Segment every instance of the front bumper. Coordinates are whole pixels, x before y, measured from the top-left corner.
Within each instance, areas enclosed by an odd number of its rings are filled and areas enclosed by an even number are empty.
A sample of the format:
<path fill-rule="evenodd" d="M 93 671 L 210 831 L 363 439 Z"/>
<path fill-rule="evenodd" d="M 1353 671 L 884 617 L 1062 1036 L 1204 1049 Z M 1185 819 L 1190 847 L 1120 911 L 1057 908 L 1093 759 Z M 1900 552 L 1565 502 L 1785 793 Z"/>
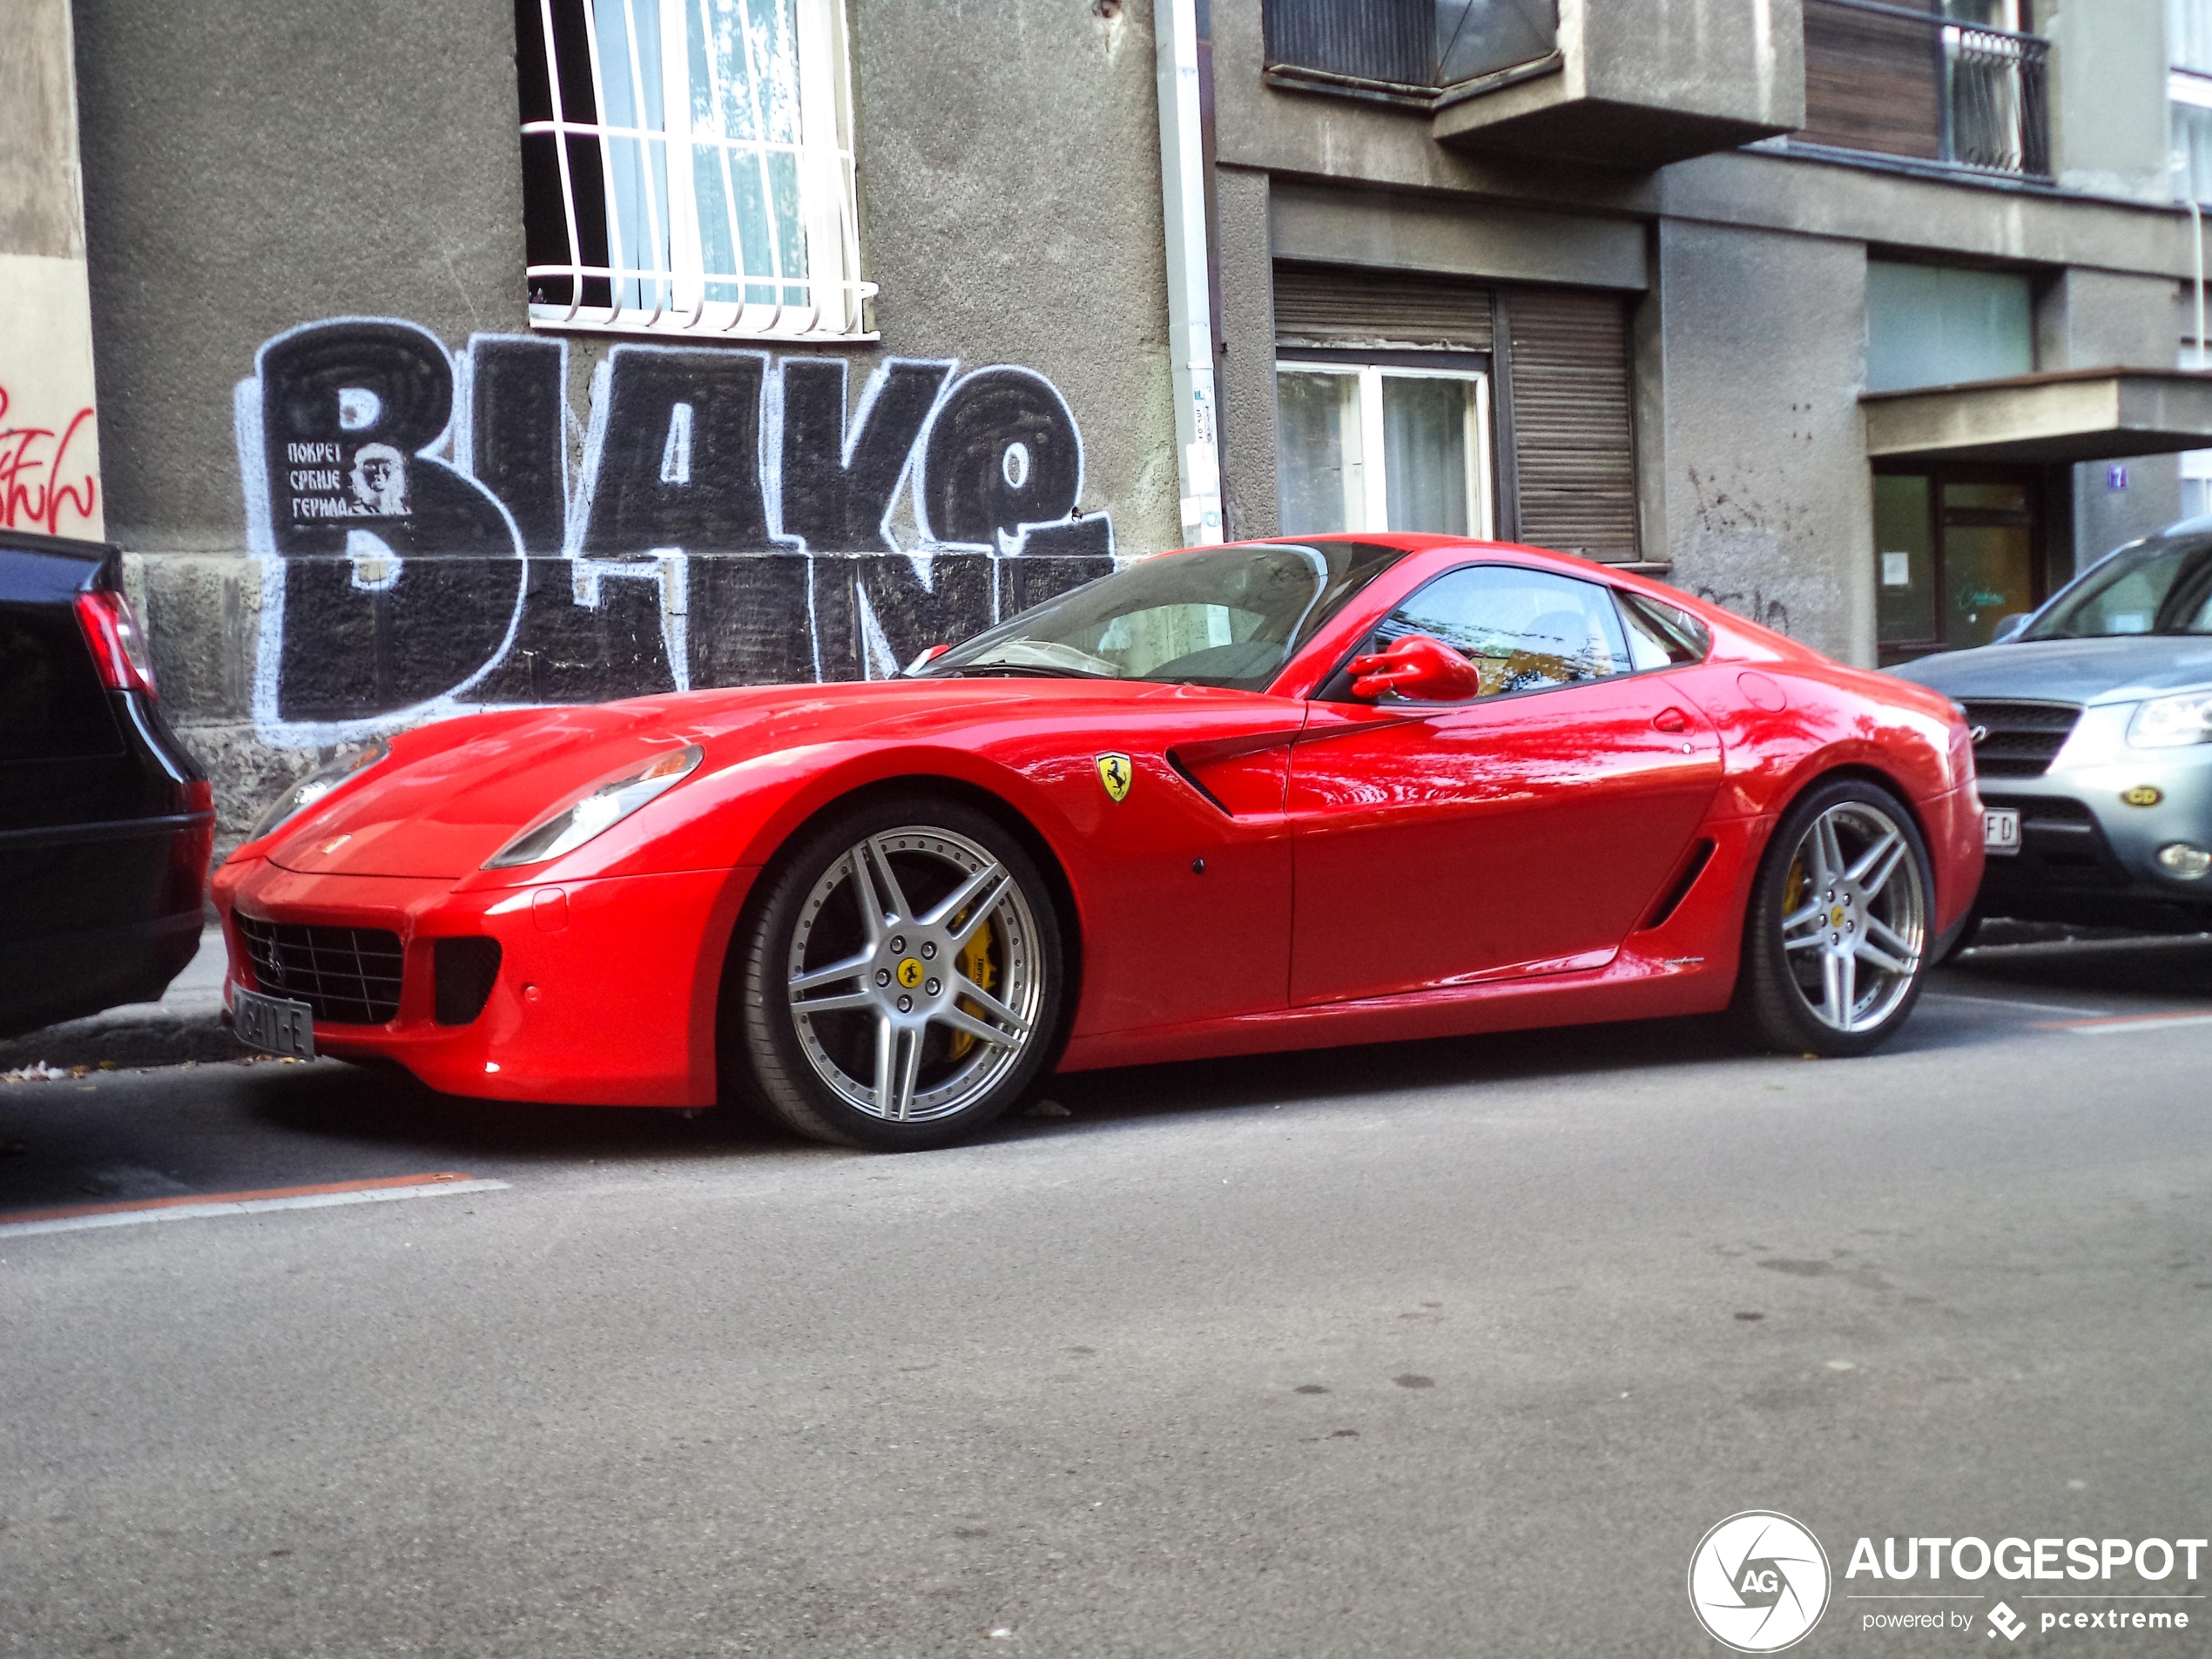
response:
<path fill-rule="evenodd" d="M 2158 849 L 2177 841 L 2212 849 L 2212 744 L 2166 749 L 2133 749 L 2125 743 L 2126 725 L 2136 705 L 2090 706 L 2046 773 L 2035 778 L 1985 778 L 1980 786 L 1986 806 L 2020 810 L 2023 845 L 2018 856 L 1989 858 L 1979 903 L 1985 915 L 2126 926 L 2202 927 L 2212 916 L 2212 877 L 2185 879 L 2166 871 L 2155 861 Z"/>
<path fill-rule="evenodd" d="M 716 1100 L 716 1016 L 725 949 L 755 870 L 731 869 L 570 881 L 554 886 L 478 887 L 440 879 L 300 874 L 259 860 L 223 867 L 212 884 L 232 963 L 228 984 L 271 990 L 254 982 L 238 914 L 281 924 L 384 930 L 399 935 L 404 957 L 398 1014 L 374 1026 L 315 1019 L 316 1049 L 348 1059 L 395 1061 L 434 1089 L 464 1096 L 577 1104 L 701 1107 Z M 440 1025 L 436 1017 L 435 952 L 439 939 L 490 937 L 501 945 L 499 971 L 480 1013 L 464 1025 Z"/>

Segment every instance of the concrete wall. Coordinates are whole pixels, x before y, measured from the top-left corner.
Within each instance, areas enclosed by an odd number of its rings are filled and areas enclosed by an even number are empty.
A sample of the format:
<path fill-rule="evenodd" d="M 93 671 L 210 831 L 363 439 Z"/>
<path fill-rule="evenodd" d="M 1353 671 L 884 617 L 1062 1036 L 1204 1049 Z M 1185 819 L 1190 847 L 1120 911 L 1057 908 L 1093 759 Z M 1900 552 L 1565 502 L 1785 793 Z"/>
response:
<path fill-rule="evenodd" d="M 2051 370 L 2112 367 L 2171 368 L 2176 361 L 2183 327 L 2184 289 L 2167 278 L 2076 268 L 2062 272 L 2050 280 L 2037 304 L 2037 367 Z M 2122 543 L 2155 532 L 2177 519 L 2181 513 L 2179 457 L 2164 454 L 2079 465 L 2073 469 L 2073 526 L 2055 526 L 2048 542 L 2055 560 L 2049 574 L 2054 584 Z"/>
<path fill-rule="evenodd" d="M 803 347 L 531 334 L 526 310 L 513 8 L 509 0 L 393 0 L 351 10 L 235 0 L 184 9 L 79 0 L 100 392 L 113 417 L 115 535 L 129 549 L 173 718 L 215 772 L 226 836 L 238 833 L 261 799 L 336 742 L 481 704 L 595 699 L 680 685 L 871 674 L 1130 554 L 1177 540 L 1149 6 L 934 0 L 925 30 L 907 0 L 849 0 L 864 253 L 880 344 Z M 369 436 L 388 440 L 405 482 L 365 523 L 300 516 L 348 509 L 345 467 Z M 372 391 L 378 428 L 343 431 L 341 385 Z M 1022 487 L 994 482 L 1004 448 L 1023 442 Z M 685 442 L 681 478 L 664 462 L 682 404 Z M 327 442 L 340 459 L 323 476 L 299 459 Z"/>
<path fill-rule="evenodd" d="M 2035 8 L 2037 30 L 2051 40 L 2054 168 L 2066 188 L 2156 202 L 2171 199 L 2170 136 L 2166 99 L 2165 0 L 2048 0 Z"/>
<path fill-rule="evenodd" d="M 1648 489 L 1661 492 L 1651 513 L 1662 526 L 1673 583 L 1846 660 L 1871 662 L 1874 646 L 1871 502 L 1858 400 L 1863 388 L 1865 255 L 1862 244 L 1665 219 L 1656 229 L 1656 315 L 1639 330 L 1646 387 L 1640 434 Z"/>
<path fill-rule="evenodd" d="M 1217 243 L 1221 275 L 1222 352 L 1217 381 L 1221 405 L 1225 528 L 1228 539 L 1265 537 L 1279 533 L 1271 180 L 1264 172 L 1224 167 L 1217 174 Z"/>

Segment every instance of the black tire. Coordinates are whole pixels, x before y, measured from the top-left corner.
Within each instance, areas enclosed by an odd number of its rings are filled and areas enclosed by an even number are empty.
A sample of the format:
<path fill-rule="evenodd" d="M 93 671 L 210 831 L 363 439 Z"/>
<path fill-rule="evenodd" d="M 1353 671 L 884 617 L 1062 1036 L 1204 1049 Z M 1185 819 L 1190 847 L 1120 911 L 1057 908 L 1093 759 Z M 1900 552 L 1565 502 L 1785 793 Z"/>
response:
<path fill-rule="evenodd" d="M 1952 962 L 1974 945 L 1984 920 L 1978 902 L 1958 924 L 1948 941 L 1940 942 L 1933 959 L 1935 966 L 1942 966 Z"/>
<path fill-rule="evenodd" d="M 1844 779 L 1813 786 L 1785 812 L 1764 853 L 1748 906 L 1735 1009 L 1753 1036 L 1777 1050 L 1838 1058 L 1866 1054 L 1887 1041 L 1911 1015 L 1931 964 L 1933 881 L 1925 843 L 1910 813 L 1890 791 L 1862 779 Z M 1892 833 L 1902 850 L 1882 850 L 1875 865 L 1855 880 L 1849 873 Z M 1828 839 L 1815 844 L 1816 826 L 1825 824 Z M 1842 867 L 1824 881 L 1822 864 Z M 1862 969 L 1873 989 L 1860 990 Z"/>
<path fill-rule="evenodd" d="M 732 943 L 738 967 L 724 1024 L 725 1071 L 738 1071 L 745 1097 L 773 1121 L 807 1138 L 870 1150 L 914 1150 L 943 1145 L 974 1133 L 1007 1111 L 1034 1085 L 1053 1051 L 1067 977 L 1058 920 L 1046 881 L 1018 839 L 988 814 L 947 796 L 914 792 L 868 799 L 817 825 L 772 861 Z M 987 884 L 973 902 L 932 923 L 929 913 L 976 881 Z M 876 894 L 880 933 L 867 935 L 863 892 Z"/>

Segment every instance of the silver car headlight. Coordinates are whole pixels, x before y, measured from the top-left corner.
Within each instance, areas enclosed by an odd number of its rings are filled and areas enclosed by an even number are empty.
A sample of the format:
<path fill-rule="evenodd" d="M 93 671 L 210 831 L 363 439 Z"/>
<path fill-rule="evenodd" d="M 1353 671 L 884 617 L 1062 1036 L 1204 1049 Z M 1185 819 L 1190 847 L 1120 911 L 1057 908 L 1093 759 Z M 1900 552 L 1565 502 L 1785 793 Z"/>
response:
<path fill-rule="evenodd" d="M 389 755 L 389 744 L 380 740 L 341 750 L 333 762 L 291 786 L 255 822 L 247 840 L 260 840 L 294 817 L 314 806 L 350 779 L 384 760 Z"/>
<path fill-rule="evenodd" d="M 2131 719 L 2128 732 L 2128 742 L 2134 747 L 2171 747 L 2212 742 L 2212 692 L 2199 691 L 2156 698 L 2141 704 Z"/>
<path fill-rule="evenodd" d="M 642 766 L 605 783 L 522 833 L 483 864 L 485 870 L 546 862 L 574 850 L 654 799 L 689 775 L 701 762 L 704 752 L 695 745 L 662 754 Z"/>

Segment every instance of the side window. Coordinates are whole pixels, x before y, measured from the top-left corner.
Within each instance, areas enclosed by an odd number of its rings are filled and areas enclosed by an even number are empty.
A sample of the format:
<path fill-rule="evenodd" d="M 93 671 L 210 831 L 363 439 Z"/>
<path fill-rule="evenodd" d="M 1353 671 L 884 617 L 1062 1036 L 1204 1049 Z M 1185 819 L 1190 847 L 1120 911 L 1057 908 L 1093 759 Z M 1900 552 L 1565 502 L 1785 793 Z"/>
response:
<path fill-rule="evenodd" d="M 1484 697 L 1601 678 L 1630 671 L 1629 648 L 1609 590 L 1602 585 L 1511 566 L 1476 566 L 1450 572 L 1423 589 L 1383 622 L 1377 632 L 1382 647 L 1411 632 L 1432 635 L 1461 651 L 1477 668 Z"/>
<path fill-rule="evenodd" d="M 1703 625 L 1685 611 L 1626 592 L 1617 594 L 1627 625 L 1629 658 L 1634 670 L 1640 671 L 1702 661 L 1710 650 L 1710 637 Z"/>

